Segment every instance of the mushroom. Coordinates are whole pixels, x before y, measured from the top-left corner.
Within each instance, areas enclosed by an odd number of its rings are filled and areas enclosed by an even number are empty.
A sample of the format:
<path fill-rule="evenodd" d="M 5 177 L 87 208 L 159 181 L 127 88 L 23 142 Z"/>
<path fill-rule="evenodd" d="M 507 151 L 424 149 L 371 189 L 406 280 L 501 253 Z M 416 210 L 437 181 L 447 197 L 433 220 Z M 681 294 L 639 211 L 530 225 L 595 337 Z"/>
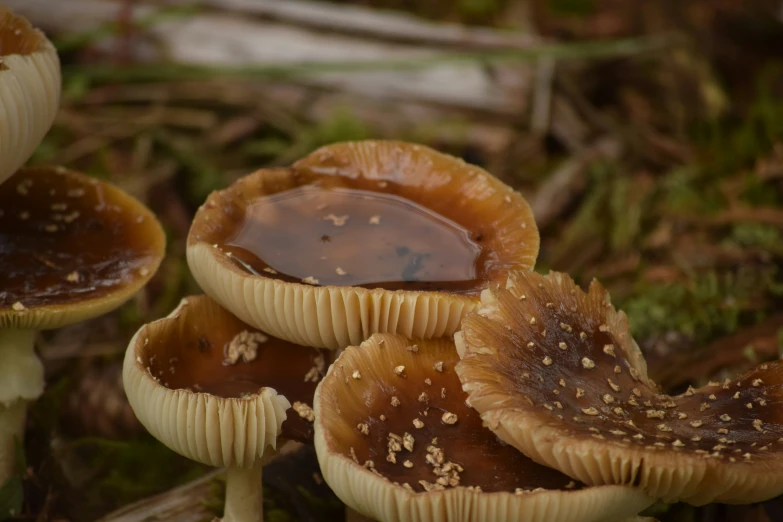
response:
<path fill-rule="evenodd" d="M 456 370 L 472 405 L 497 435 L 536 461 L 590 484 L 634 484 L 653 497 L 701 505 L 711 502 L 734 503 L 758 502 L 783 493 L 783 361 L 760 365 L 734 380 L 718 382 L 674 396 L 663 394 L 647 375 L 645 359 L 631 336 L 626 315 L 615 310 L 605 289 L 595 280 L 586 294 L 567 275 L 554 272 L 544 276 L 531 272 L 512 272 L 506 287 L 485 292 L 479 312 L 466 317 L 456 338 L 462 359 Z"/>
<path fill-rule="evenodd" d="M 131 340 L 123 365 L 124 388 L 136 416 L 151 434 L 174 451 L 188 458 L 212 466 L 228 468 L 224 521 L 262 521 L 262 467 L 272 457 L 283 440 L 311 441 L 313 413 L 311 406 L 315 388 L 325 369 L 324 353 L 316 349 L 299 346 L 269 336 L 246 325 L 206 296 L 186 297 L 168 317 L 143 326 Z"/>
<path fill-rule="evenodd" d="M 504 281 L 510 269 L 530 269 L 536 261 L 540 238 L 529 206 L 522 196 L 482 169 L 423 146 L 393 141 L 361 141 L 335 144 L 321 148 L 286 169 L 262 169 L 209 196 L 197 212 L 188 237 L 187 256 L 192 273 L 204 292 L 244 321 L 271 334 L 298 344 L 336 349 L 359 343 L 375 332 L 397 333 L 417 338 L 432 338 L 454 334 L 463 315 L 477 306 L 479 292 L 491 281 Z"/>
<path fill-rule="evenodd" d="M 0 159 L 0 183 L 4 182 L 27 161 L 52 125 L 59 106 L 61 83 L 60 63 L 55 48 L 42 32 L 32 27 L 26 19 L 13 13 L 6 7 L 0 5 Z"/>
<path fill-rule="evenodd" d="M 639 512 L 654 501 L 637 489 L 619 486 L 587 487 L 554 470 L 535 463 L 485 428 L 478 413 L 469 406 L 453 367 L 460 360 L 450 339 L 425 340 L 413 342 L 399 335 L 375 334 L 359 346 L 347 348 L 330 368 L 315 393 L 315 445 L 323 477 L 341 500 L 361 514 L 382 521 L 511 521 L 515 520 L 561 522 L 615 521 Z"/>
<path fill-rule="evenodd" d="M 27 401 L 38 399 L 44 388 L 43 366 L 34 351 L 35 331 L 58 328 L 107 313 L 125 302 L 141 289 L 157 270 L 164 254 L 165 238 L 159 222 L 146 207 L 114 186 L 65 169 L 22 169 L 0 186 L 0 427 L 0 485 L 7 479 L 12 467 L 14 438 L 22 438 Z"/>

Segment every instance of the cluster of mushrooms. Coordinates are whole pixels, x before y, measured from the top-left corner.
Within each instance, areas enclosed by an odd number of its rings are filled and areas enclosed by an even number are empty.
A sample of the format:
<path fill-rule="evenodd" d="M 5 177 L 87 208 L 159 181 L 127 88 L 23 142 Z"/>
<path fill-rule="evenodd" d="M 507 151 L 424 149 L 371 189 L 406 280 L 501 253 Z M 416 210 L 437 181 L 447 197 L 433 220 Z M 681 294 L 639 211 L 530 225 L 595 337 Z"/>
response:
<path fill-rule="evenodd" d="M 314 444 L 324 479 L 355 516 L 382 521 L 627 521 L 659 499 L 697 504 L 755 502 L 783 493 L 783 419 L 779 418 L 783 379 L 778 363 L 764 364 L 734 381 L 719 382 L 675 396 L 664 395 L 648 377 L 644 357 L 632 338 L 626 316 L 614 309 L 605 290 L 595 281 L 586 293 L 563 273 L 540 275 L 533 271 L 539 247 L 538 229 L 525 199 L 484 170 L 420 145 L 391 141 L 362 141 L 327 145 L 286 168 L 261 169 L 210 195 L 195 215 L 187 241 L 188 266 L 206 295 L 186 298 L 170 316 L 142 327 L 130 343 L 124 365 L 124 387 L 136 415 L 153 435 L 183 456 L 228 470 L 224 520 L 256 521 L 262 518 L 262 467 L 288 441 Z"/>
<path fill-rule="evenodd" d="M 187 240 L 187 262 L 204 295 L 188 297 L 167 317 L 143 326 L 130 341 L 123 367 L 123 383 L 132 409 L 149 432 L 171 449 L 191 459 L 227 470 L 224 521 L 262 521 L 262 467 L 291 441 L 315 445 L 323 478 L 355 516 L 384 521 L 477 521 L 608 522 L 629 520 L 656 501 L 751 503 L 783 493 L 783 407 L 783 372 L 778 361 L 761 365 L 733 381 L 718 382 L 674 396 L 663 394 L 647 375 L 644 357 L 631 336 L 626 316 L 614 309 L 605 290 L 595 281 L 586 293 L 563 273 L 534 273 L 540 235 L 525 198 L 480 168 L 420 145 L 390 141 L 364 141 L 327 145 L 286 168 L 262 169 L 209 196 L 195 216 Z M 160 262 L 163 240 L 155 218 L 117 190 L 70 172 L 21 170 L 0 187 L 0 326 L 0 350 L 12 365 L 0 367 L 0 435 L 19 418 L 20 407 L 40 394 L 43 383 L 32 348 L 32 330 L 56 327 L 109 310 L 145 283 Z M 54 52 L 38 32 L 18 53 Z M 0 45 L 8 55 L 8 28 L 29 27 L 13 17 L 0 23 Z M 116 273 L 96 256 L 104 252 L 115 256 Z M 0 83 L 0 109 L 7 110 L 5 85 Z"/>
<path fill-rule="evenodd" d="M 22 443 L 28 405 L 42 394 L 44 387 L 43 365 L 33 349 L 37 331 L 59 328 L 96 317 L 115 309 L 139 291 L 157 271 L 165 251 L 165 235 L 156 217 L 138 201 L 111 184 L 62 168 L 23 168 L 26 162 L 52 125 L 60 102 L 61 79 L 59 58 L 50 41 L 23 18 L 0 6 L 0 487 L 16 471 L 15 448 Z"/>

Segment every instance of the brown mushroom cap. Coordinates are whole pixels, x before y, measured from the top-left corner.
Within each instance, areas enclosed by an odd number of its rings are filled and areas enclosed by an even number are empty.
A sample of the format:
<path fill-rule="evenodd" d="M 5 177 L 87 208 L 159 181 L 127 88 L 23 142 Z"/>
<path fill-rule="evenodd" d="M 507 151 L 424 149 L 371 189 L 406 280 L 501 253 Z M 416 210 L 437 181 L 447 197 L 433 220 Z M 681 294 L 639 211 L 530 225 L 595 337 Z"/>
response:
<path fill-rule="evenodd" d="M 276 447 L 278 437 L 303 441 L 312 441 L 312 397 L 325 369 L 324 353 L 316 349 L 303 347 L 270 337 L 246 325 L 206 296 L 187 297 L 168 317 L 143 326 L 134 337 L 126 353 L 123 372 L 124 387 L 135 414 L 150 433 L 173 450 L 191 459 L 215 466 L 250 466 L 255 458 L 263 456 L 267 446 Z M 285 413 L 293 404 L 293 412 Z"/>
<path fill-rule="evenodd" d="M 335 144 L 320 149 L 286 169 L 263 169 L 243 178 L 223 191 L 213 193 L 196 214 L 188 239 L 188 259 L 192 272 L 203 290 L 246 322 L 280 337 L 305 345 L 335 349 L 359 343 L 375 332 L 397 333 L 417 338 L 431 338 L 454 333 L 462 316 L 477 305 L 477 296 L 490 281 L 504 281 L 510 269 L 531 269 L 537 256 L 540 238 L 529 206 L 522 196 L 480 168 L 423 146 L 391 141 L 366 141 Z"/>
<path fill-rule="evenodd" d="M 412 342 L 399 335 L 377 334 L 357 347 L 348 347 L 331 367 L 316 392 L 314 408 L 316 413 L 315 444 L 324 480 L 348 506 L 379 521 L 490 520 L 568 521 L 615 520 L 636 513 L 653 502 L 637 489 L 613 486 L 587 488 L 555 470 L 537 464 L 512 447 L 504 443 L 483 426 L 480 416 L 465 403 L 466 396 L 453 369 L 459 359 L 453 343 L 445 339 Z"/>
<path fill-rule="evenodd" d="M 60 65 L 56 50 L 42 32 L 33 28 L 25 18 L 15 15 L 7 8 L 0 4 L 0 159 L 0 184 L 17 171 L 32 154 L 51 126 L 59 106 L 61 84 Z"/>
<path fill-rule="evenodd" d="M 455 340 L 463 358 L 456 369 L 473 406 L 495 433 L 535 460 L 590 484 L 634 484 L 650 495 L 669 501 L 682 500 L 699 506 L 711 502 L 738 503 L 757 502 L 783 493 L 783 363 L 764 364 L 732 381 L 716 383 L 676 396 L 662 395 L 647 375 L 645 361 L 630 333 L 625 313 L 615 311 L 604 288 L 595 280 L 586 294 L 566 275 L 553 272 L 545 277 L 531 272 L 512 273 L 506 289 L 486 291 L 479 313 L 466 317 Z"/>
<path fill-rule="evenodd" d="M 112 185 L 66 169 L 36 169 L 20 170 L 0 187 L 0 328 L 43 329 L 57 328 L 103 314 L 117 307 L 141 289 L 157 270 L 164 254 L 165 236 L 157 219 L 144 205 Z"/>

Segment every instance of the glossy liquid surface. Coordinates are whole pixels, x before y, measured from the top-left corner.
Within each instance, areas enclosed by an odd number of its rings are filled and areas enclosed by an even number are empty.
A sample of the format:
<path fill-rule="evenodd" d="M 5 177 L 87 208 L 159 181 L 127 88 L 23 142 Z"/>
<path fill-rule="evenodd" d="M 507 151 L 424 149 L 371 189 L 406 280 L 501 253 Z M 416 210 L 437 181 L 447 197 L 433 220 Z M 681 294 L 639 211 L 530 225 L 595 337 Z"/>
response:
<path fill-rule="evenodd" d="M 241 267 L 250 272 L 293 282 L 304 282 L 320 285 L 379 287 L 390 289 L 425 290 L 446 290 L 458 293 L 479 291 L 483 285 L 479 278 L 482 249 L 480 235 L 473 234 L 464 227 L 410 200 L 393 194 L 346 188 L 324 188 L 308 185 L 259 198 L 247 206 L 243 219 L 222 247 Z"/>
<path fill-rule="evenodd" d="M 171 389 L 186 389 L 225 398 L 237 398 L 258 393 L 263 388 L 272 388 L 292 403 L 301 402 L 311 407 L 315 388 L 326 370 L 326 353 L 320 350 L 304 347 L 269 336 L 265 342 L 259 343 L 255 357 L 248 362 L 241 358 L 231 365 L 225 361 L 228 345 L 241 332 L 259 332 L 246 325 L 205 296 L 188 297 L 188 304 L 182 308 L 178 316 L 155 322 L 148 326 L 145 337 L 140 340 L 143 347 L 142 365 L 163 385 Z M 298 414 L 294 409 L 289 409 L 283 427 L 283 437 L 306 442 L 312 441 L 312 423 Z"/>
<path fill-rule="evenodd" d="M 0 308 L 22 305 L 29 309 L 40 306 L 59 305 L 103 297 L 148 274 L 157 261 L 159 243 L 150 239 L 159 233 L 156 225 L 140 204 L 114 188 L 89 177 L 71 172 L 48 169 L 24 169 L 0 185 Z"/>
<path fill-rule="evenodd" d="M 342 371 L 323 383 L 335 397 L 344 420 L 335 418 L 327 426 L 332 443 L 340 453 L 350 458 L 353 451 L 359 464 L 369 466 L 368 460 L 377 472 L 391 481 L 411 486 L 417 492 L 426 490 L 420 480 L 432 485 L 438 477 L 428 457 L 434 447 L 442 453 L 443 463 L 456 463 L 463 469 L 459 474 L 459 486 L 479 486 L 486 492 L 544 489 L 579 489 L 584 486 L 557 471 L 535 463 L 517 450 L 499 440 L 494 433 L 485 427 L 479 414 L 465 404 L 466 395 L 453 368 L 459 359 L 453 345 L 419 342 L 415 353 L 396 343 L 388 341 L 384 345 L 358 350 L 350 348 L 335 364 Z M 403 448 L 396 452 L 392 463 L 389 458 L 389 435 L 411 436 L 412 448 Z M 454 424 L 445 423 L 443 416 L 447 413 L 456 415 Z M 394 369 L 402 366 L 404 370 L 399 376 Z M 357 380 L 353 372 L 358 369 L 362 376 Z M 367 428 L 363 434 L 360 425 Z"/>

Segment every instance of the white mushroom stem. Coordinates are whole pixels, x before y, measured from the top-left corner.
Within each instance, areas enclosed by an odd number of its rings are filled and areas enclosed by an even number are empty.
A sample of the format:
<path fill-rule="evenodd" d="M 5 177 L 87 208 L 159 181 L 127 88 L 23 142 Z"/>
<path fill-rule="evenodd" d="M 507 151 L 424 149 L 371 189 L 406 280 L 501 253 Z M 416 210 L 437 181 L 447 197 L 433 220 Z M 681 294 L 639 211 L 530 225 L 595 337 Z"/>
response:
<path fill-rule="evenodd" d="M 249 468 L 232 467 L 227 470 L 227 477 L 225 503 L 223 522 L 263 522 L 263 497 L 262 474 L 263 462 L 257 462 L 253 467 Z"/>
<path fill-rule="evenodd" d="M 27 403 L 38 398 L 43 393 L 44 385 L 43 365 L 34 350 L 35 330 L 4 329 L 0 331 L 0 352 L 3 356 L 3 361 L 0 365 L 0 485 L 4 484 L 13 471 L 15 439 L 21 444 L 23 438 Z"/>

